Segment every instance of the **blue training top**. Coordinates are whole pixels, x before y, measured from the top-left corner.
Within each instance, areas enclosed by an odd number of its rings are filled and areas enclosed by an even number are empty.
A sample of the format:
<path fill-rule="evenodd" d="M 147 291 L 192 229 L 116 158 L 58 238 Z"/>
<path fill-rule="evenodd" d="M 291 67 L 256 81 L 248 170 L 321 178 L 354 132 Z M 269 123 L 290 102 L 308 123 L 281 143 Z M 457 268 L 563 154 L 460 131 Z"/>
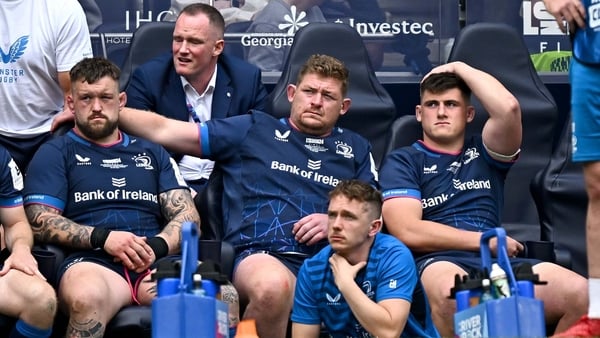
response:
<path fill-rule="evenodd" d="M 370 251 L 366 267 L 360 270 L 355 280 L 367 296 L 374 302 L 378 302 L 388 299 L 403 299 L 412 303 L 411 310 L 401 337 L 438 337 L 439 335 L 431 319 L 428 302 L 418 278 L 414 261 L 410 251 L 406 246 L 393 236 L 379 233 L 375 236 L 375 240 Z M 331 337 L 339 338 L 354 337 L 374 337 L 361 326 L 355 317 L 346 301 L 335 284 L 333 275 L 328 261 L 333 253 L 331 246 L 327 246 L 313 257 L 306 260 L 303 264 L 298 275 L 291 320 L 296 323 L 319 325 L 323 323 Z"/>

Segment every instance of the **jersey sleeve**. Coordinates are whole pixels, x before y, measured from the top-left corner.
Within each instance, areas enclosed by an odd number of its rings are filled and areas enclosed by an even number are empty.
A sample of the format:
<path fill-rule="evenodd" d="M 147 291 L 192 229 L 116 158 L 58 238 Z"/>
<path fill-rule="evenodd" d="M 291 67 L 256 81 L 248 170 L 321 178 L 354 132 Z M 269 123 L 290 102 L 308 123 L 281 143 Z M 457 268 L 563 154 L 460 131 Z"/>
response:
<path fill-rule="evenodd" d="M 239 147 L 246 137 L 252 125 L 257 122 L 253 113 L 236 116 L 220 119 L 213 119 L 200 124 L 201 152 L 203 158 L 207 158 L 216 161 L 224 161 L 237 155 Z"/>
<path fill-rule="evenodd" d="M 1 168 L 0 177 L 0 207 L 13 207 L 22 205 L 22 200 L 21 191 L 23 188 L 23 176 L 18 167 L 6 149 L 0 147 L 0 164 Z"/>
<path fill-rule="evenodd" d="M 292 322 L 311 325 L 312 324 L 320 324 L 321 320 L 319 316 L 317 301 L 315 298 L 315 292 L 312 288 L 312 284 L 309 277 L 309 272 L 305 261 L 301 267 L 298 274 L 294 296 L 294 300 L 291 317 Z"/>
<path fill-rule="evenodd" d="M 174 159 L 170 157 L 168 153 L 165 149 L 158 145 L 157 144 L 158 152 L 157 156 L 160 160 L 159 183 L 158 181 L 159 193 L 162 193 L 174 189 L 189 189 L 184 179 L 179 170 L 179 168 Z"/>
<path fill-rule="evenodd" d="M 388 299 L 403 299 L 412 302 L 413 293 L 418 280 L 415 263 L 413 257 L 408 248 L 399 243 L 398 245 L 391 245 L 386 254 L 380 263 L 379 267 L 377 292 L 376 299 L 377 302 Z"/>
<path fill-rule="evenodd" d="M 379 173 L 379 181 L 384 200 L 399 197 L 409 197 L 421 200 L 421 189 L 419 183 L 419 176 L 415 162 L 414 156 L 409 153 L 405 147 L 394 151 L 388 155 L 383 163 Z"/>
<path fill-rule="evenodd" d="M 23 195 L 25 205 L 34 204 L 41 204 L 49 206 L 58 210 L 63 211 L 65 207 L 68 195 L 68 184 L 66 164 L 62 153 L 55 143 L 46 143 L 41 146 L 32 159 L 29 165 L 25 182 L 25 187 Z"/>
<path fill-rule="evenodd" d="M 367 182 L 374 187 L 379 188 L 378 181 L 377 183 L 378 177 L 376 166 L 372 155 L 370 145 L 369 147 L 366 156 L 358 163 L 358 167 L 357 178 L 362 181 Z"/>
<path fill-rule="evenodd" d="M 69 71 L 76 63 L 86 57 L 92 57 L 91 41 L 84 11 L 78 1 L 70 0 L 62 1 L 63 6 L 56 6 L 60 12 L 54 13 L 55 17 L 60 19 L 58 30 L 56 56 L 57 64 L 57 71 L 62 72 Z"/>

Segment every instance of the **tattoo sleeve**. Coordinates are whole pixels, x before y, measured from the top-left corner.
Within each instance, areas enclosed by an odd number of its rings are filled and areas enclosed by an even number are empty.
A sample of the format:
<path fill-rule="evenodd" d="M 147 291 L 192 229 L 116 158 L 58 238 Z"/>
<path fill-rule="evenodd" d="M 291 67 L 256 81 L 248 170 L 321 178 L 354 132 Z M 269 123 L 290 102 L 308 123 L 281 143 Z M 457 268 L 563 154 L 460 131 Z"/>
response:
<path fill-rule="evenodd" d="M 181 233 L 182 223 L 188 221 L 193 222 L 199 229 L 200 223 L 200 218 L 190 193 L 187 189 L 172 189 L 159 195 L 162 214 L 166 219 L 167 223 L 160 234 L 167 242 L 169 247 L 169 254 L 177 253 L 180 251 L 181 239 Z"/>
<path fill-rule="evenodd" d="M 89 226 L 80 225 L 61 215 L 58 210 L 41 204 L 30 204 L 25 209 L 26 213 L 32 228 L 35 240 L 44 243 L 57 244 L 79 249 L 91 249 L 90 240 L 90 235 L 93 228 Z"/>

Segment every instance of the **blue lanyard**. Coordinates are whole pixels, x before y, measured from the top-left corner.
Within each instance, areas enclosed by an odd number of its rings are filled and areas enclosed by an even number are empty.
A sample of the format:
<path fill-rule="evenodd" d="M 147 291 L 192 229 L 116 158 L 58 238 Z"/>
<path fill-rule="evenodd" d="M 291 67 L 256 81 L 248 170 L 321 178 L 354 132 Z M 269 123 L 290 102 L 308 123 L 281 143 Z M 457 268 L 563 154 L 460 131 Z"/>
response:
<path fill-rule="evenodd" d="M 189 102 L 186 102 L 186 104 L 189 114 L 192 116 L 193 120 L 197 123 L 201 123 L 201 121 L 192 105 Z M 187 101 L 187 98 L 186 100 Z"/>

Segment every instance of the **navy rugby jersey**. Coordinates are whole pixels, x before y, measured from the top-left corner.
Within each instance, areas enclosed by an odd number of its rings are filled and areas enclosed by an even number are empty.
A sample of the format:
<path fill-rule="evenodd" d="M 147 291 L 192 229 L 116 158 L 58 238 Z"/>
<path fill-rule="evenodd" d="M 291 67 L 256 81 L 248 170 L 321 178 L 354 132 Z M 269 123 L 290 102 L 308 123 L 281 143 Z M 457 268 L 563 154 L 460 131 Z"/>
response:
<path fill-rule="evenodd" d="M 89 142 L 71 131 L 64 136 L 54 139 L 42 145 L 32 160 L 28 170 L 24 195 L 25 205 L 36 203 L 46 205 L 62 211 L 62 215 L 80 224 L 102 227 L 113 230 L 129 231 L 137 235 L 150 237 L 156 235 L 165 225 L 158 199 L 158 194 L 174 189 L 187 188 L 173 161 L 162 147 L 148 141 L 121 133 L 121 141 L 111 146 L 103 146 Z"/>
<path fill-rule="evenodd" d="M 360 179 L 376 186 L 374 165 L 368 141 L 357 134 L 345 129 L 335 128 L 329 136 L 323 137 L 310 136 L 293 129 L 285 119 L 277 119 L 265 113 L 254 111 L 249 114 L 224 119 L 210 120 L 199 125 L 203 156 L 219 162 L 224 174 L 224 206 L 225 240 L 235 245 L 238 252 L 248 248 L 281 252 L 291 251 L 313 255 L 321 246 L 308 247 L 295 241 L 292 232 L 293 224 L 304 216 L 315 213 L 326 213 L 328 204 L 328 193 L 342 179 Z"/>
<path fill-rule="evenodd" d="M 0 208 L 21 206 L 23 201 L 21 191 L 23 188 L 23 177 L 21 172 L 7 150 L 3 147 L 0 147 Z"/>
<path fill-rule="evenodd" d="M 481 232 L 501 225 L 501 214 L 503 206 L 504 180 L 509 169 L 513 163 L 502 162 L 492 159 L 483 146 L 481 136 L 474 136 L 466 142 L 461 152 L 453 154 L 440 152 L 430 149 L 421 141 L 415 142 L 412 146 L 396 149 L 387 156 L 380 171 L 380 183 L 384 200 L 400 197 L 414 198 L 421 201 L 423 209 L 422 219 L 433 221 L 465 230 Z"/>
<path fill-rule="evenodd" d="M 414 301 L 419 302 L 420 306 L 412 307 L 401 337 L 435 337 L 439 336 L 430 316 L 429 307 L 419 281 L 413 257 L 409 249 L 395 237 L 380 233 L 375 236 L 375 240 L 370 250 L 366 267 L 360 270 L 355 280 L 369 299 L 377 303 L 387 299 L 402 299 L 412 303 Z M 354 316 L 349 306 L 337 287 L 328 261 L 333 253 L 331 246 L 327 246 L 316 255 L 304 261 L 298 276 L 291 318 L 293 322 L 310 325 L 324 324 L 331 337 L 339 338 L 354 337 L 374 337 L 365 330 Z"/>

